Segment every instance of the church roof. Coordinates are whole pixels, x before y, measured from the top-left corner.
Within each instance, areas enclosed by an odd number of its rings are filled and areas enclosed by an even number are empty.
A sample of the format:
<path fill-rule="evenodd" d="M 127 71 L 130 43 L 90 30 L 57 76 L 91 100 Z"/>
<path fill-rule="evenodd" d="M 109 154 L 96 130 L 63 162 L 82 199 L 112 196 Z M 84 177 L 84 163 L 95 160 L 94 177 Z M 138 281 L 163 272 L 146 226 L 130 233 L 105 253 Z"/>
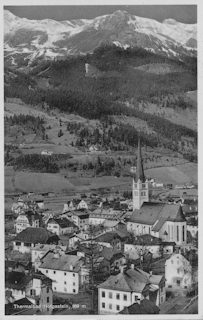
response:
<path fill-rule="evenodd" d="M 154 226 L 155 230 L 155 231 L 159 231 L 160 229 L 166 221 L 180 222 L 185 221 L 181 206 L 176 204 L 152 203 L 154 202 L 144 202 L 140 209 L 135 209 L 129 220 L 129 222 L 131 222 L 149 225 L 154 225 L 155 222 L 158 221 L 156 225 Z"/>
<path fill-rule="evenodd" d="M 137 162 L 136 174 L 135 179 L 136 183 L 139 180 L 141 180 L 141 182 L 145 182 L 145 178 L 144 173 L 142 159 L 141 151 L 140 138 L 138 141 L 138 147 Z"/>

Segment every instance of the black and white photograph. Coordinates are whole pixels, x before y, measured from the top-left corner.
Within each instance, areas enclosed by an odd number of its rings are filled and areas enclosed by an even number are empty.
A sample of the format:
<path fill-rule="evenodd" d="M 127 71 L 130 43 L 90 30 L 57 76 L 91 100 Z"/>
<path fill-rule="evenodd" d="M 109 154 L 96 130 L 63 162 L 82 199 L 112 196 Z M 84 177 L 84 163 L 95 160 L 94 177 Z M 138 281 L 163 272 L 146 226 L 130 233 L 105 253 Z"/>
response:
<path fill-rule="evenodd" d="M 139 317 L 167 319 L 200 319 L 201 314 L 199 254 L 198 175 L 198 79 L 200 72 L 198 68 L 200 27 L 197 2 L 163 4 L 122 4 L 118 3 L 102 4 L 45 4 L 3 5 L 3 72 L 2 119 L 4 136 L 3 141 L 4 211 L 2 244 L 3 248 L 2 265 L 4 277 L 2 303 L 4 316 L 56 316 L 66 315 L 73 319 L 73 315 L 94 319 L 100 316 L 118 316 L 122 319 Z"/>

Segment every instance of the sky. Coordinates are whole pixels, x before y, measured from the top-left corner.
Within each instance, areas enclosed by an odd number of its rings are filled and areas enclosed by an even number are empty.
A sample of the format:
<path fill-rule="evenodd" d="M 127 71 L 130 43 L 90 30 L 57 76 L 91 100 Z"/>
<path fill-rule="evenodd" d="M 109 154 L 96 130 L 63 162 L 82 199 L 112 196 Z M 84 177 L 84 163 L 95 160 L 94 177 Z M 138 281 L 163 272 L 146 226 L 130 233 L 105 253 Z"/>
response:
<path fill-rule="evenodd" d="M 111 14 L 117 10 L 123 10 L 133 15 L 153 19 L 162 22 L 164 19 L 171 18 L 183 23 L 191 23 L 189 24 L 197 23 L 197 5 L 126 5 L 128 6 L 120 5 L 75 5 L 67 5 L 53 6 L 4 6 L 4 8 L 10 11 L 15 15 L 22 18 L 41 20 L 42 19 L 53 19 L 58 21 L 78 19 L 92 19 L 98 16 L 107 14 Z"/>

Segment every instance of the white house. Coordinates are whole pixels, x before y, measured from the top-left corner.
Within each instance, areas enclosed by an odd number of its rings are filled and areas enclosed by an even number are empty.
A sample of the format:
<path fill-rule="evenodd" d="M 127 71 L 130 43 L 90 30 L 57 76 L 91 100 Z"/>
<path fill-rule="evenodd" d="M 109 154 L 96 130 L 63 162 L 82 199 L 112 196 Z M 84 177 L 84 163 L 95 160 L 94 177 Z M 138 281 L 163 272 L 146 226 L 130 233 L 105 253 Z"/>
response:
<path fill-rule="evenodd" d="M 41 155 L 46 155 L 50 156 L 53 155 L 53 151 L 43 150 L 41 153 Z"/>
<path fill-rule="evenodd" d="M 144 299 L 148 299 L 154 302 L 158 306 L 165 301 L 165 281 L 163 276 L 149 274 L 137 268 L 135 270 L 133 265 L 132 268 L 124 272 L 122 266 L 120 273 L 114 276 L 110 276 L 105 282 L 101 283 L 98 287 L 98 314 L 116 314 L 120 311 L 138 301 L 138 302 Z"/>
<path fill-rule="evenodd" d="M 79 211 L 81 210 L 74 210 L 73 212 L 72 210 L 72 214 L 71 218 L 74 223 L 80 228 L 78 229 L 85 229 L 85 225 L 89 225 L 89 213 L 87 211 L 83 210 Z"/>
<path fill-rule="evenodd" d="M 48 230 L 58 235 L 67 234 L 67 233 L 71 233 L 78 230 L 78 228 L 73 222 L 68 219 L 64 217 L 62 218 L 50 218 L 47 223 L 47 230 Z"/>
<path fill-rule="evenodd" d="M 60 252 L 48 252 L 41 260 L 41 264 L 38 268 L 39 272 L 40 271 L 48 277 L 53 280 L 52 287 L 54 292 L 67 293 L 76 294 L 79 292 L 80 278 L 79 276 L 80 272 L 80 268 L 83 263 L 80 256 L 72 255 L 68 255 L 60 254 Z"/>
<path fill-rule="evenodd" d="M 22 253 L 30 253 L 32 248 L 41 243 L 42 244 L 58 244 L 59 239 L 58 236 L 41 227 L 39 228 L 28 227 L 19 233 L 17 235 L 13 241 L 13 250 L 18 251 Z"/>
<path fill-rule="evenodd" d="M 48 251 L 53 250 L 59 250 L 61 254 L 64 253 L 65 255 L 66 247 L 67 246 L 63 246 L 52 244 L 40 244 L 31 249 L 31 260 L 33 267 L 34 265 L 35 270 L 37 270 L 39 265 L 41 264 L 41 259 Z"/>
<path fill-rule="evenodd" d="M 181 289 L 187 289 L 191 286 L 192 282 L 192 267 L 190 263 L 182 254 L 178 253 L 173 253 L 170 258 L 166 260 L 165 267 L 166 288 L 167 291 L 171 291 Z"/>
<path fill-rule="evenodd" d="M 14 226 L 15 228 L 16 233 L 19 233 L 28 227 L 30 227 L 39 228 L 40 224 L 40 222 L 39 215 L 31 211 L 28 212 L 19 214 L 20 215 L 16 218 Z"/>
<path fill-rule="evenodd" d="M 43 312 L 50 314 L 53 310 L 46 305 L 53 305 L 53 298 L 52 283 L 51 279 L 40 273 L 29 274 L 22 272 L 12 272 L 7 272 L 5 282 L 5 291 L 9 290 L 10 291 L 14 301 L 18 302 L 17 301 L 21 299 L 26 297 L 28 300 L 34 304 L 37 304 L 41 306 L 39 309 Z"/>

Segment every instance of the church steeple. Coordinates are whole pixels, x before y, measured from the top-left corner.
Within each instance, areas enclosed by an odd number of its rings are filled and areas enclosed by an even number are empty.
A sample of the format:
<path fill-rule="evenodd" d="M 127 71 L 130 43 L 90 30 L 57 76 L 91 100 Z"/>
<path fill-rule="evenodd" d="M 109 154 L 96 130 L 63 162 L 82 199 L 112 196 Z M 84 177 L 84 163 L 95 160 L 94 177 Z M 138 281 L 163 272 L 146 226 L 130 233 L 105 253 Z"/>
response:
<path fill-rule="evenodd" d="M 138 209 L 140 209 L 144 201 L 145 202 L 149 202 L 149 186 L 148 181 L 145 177 L 144 172 L 142 160 L 141 149 L 140 139 L 138 139 L 138 147 L 137 160 L 136 173 L 134 177 L 133 178 L 133 185 L 132 189 L 133 199 L 133 210 Z"/>
<path fill-rule="evenodd" d="M 144 183 L 145 182 L 145 178 L 144 173 L 142 160 L 141 149 L 140 139 L 138 139 L 138 146 L 137 161 L 136 175 L 135 180 L 137 182 L 139 180 Z"/>

